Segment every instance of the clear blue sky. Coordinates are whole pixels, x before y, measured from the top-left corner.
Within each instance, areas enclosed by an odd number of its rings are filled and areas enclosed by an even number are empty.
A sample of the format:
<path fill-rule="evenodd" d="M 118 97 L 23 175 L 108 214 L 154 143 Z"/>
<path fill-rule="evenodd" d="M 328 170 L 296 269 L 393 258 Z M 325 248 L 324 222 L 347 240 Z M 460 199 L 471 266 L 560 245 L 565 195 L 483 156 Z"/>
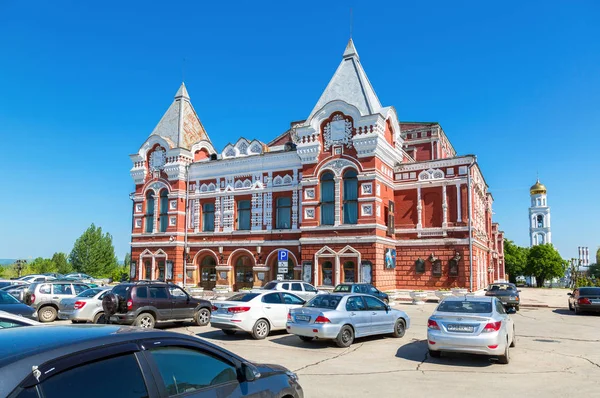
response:
<path fill-rule="evenodd" d="M 549 190 L 554 243 L 565 258 L 576 256 L 577 246 L 588 245 L 593 253 L 600 243 L 599 177 L 600 73 L 600 3 L 596 1 L 482 2 L 328 2 L 324 1 L 274 2 L 162 2 L 161 6 L 147 1 L 0 1 L 0 136 L 2 161 L 0 207 L 0 258 L 51 256 L 54 251 L 69 252 L 75 239 L 93 222 L 112 234 L 119 258 L 129 250 L 132 182 L 128 155 L 137 151 L 171 102 L 182 79 L 182 58 L 186 58 L 185 81 L 196 110 L 218 150 L 241 135 L 266 141 L 286 130 L 290 121 L 306 119 L 338 64 L 349 36 L 349 7 L 354 9 L 354 39 L 363 65 L 383 105 L 394 105 L 403 121 L 439 121 L 460 154 L 476 154 L 495 199 L 494 215 L 509 239 L 528 246 L 528 189 L 535 181 L 537 171 Z"/>

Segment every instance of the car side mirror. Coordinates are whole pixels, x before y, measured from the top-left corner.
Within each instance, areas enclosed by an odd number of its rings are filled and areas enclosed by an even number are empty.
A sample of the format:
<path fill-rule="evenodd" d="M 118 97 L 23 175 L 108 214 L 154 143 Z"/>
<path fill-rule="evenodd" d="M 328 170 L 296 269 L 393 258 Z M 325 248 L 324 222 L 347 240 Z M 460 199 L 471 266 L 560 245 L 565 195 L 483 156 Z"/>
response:
<path fill-rule="evenodd" d="M 516 291 L 520 293 L 522 291 L 520 289 Z"/>
<path fill-rule="evenodd" d="M 386 305 L 386 312 L 387 312 L 391 311 L 391 307 L 388 305 Z"/>
<path fill-rule="evenodd" d="M 241 366 L 241 371 L 244 381 L 250 382 L 255 380 L 261 377 L 261 375 L 257 368 L 253 365 L 247 362 L 243 362 Z"/>
<path fill-rule="evenodd" d="M 573 296 L 573 294 L 569 292 L 569 293 L 566 294 L 569 296 Z"/>
<path fill-rule="evenodd" d="M 483 289 L 483 290 L 487 292 L 489 290 L 487 288 Z"/>

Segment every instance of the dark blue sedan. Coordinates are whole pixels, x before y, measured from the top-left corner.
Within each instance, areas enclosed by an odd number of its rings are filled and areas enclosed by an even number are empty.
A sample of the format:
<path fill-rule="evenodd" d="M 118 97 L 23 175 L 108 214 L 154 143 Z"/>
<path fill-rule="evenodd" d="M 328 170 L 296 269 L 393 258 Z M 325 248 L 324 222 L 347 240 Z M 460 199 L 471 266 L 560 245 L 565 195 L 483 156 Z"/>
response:
<path fill-rule="evenodd" d="M 341 283 L 334 288 L 333 292 L 340 293 L 360 293 L 370 295 L 378 298 L 383 301 L 387 304 L 389 303 L 389 296 L 385 293 L 380 291 L 376 288 L 370 284 L 364 283 Z"/>

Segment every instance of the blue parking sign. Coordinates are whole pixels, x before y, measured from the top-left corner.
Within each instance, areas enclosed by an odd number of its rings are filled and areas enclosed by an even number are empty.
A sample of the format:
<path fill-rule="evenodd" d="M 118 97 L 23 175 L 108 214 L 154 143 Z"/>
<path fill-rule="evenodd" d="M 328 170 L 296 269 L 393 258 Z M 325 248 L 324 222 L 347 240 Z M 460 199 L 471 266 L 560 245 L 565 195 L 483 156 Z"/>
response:
<path fill-rule="evenodd" d="M 287 261 L 288 259 L 288 251 L 286 250 L 279 250 L 278 253 L 278 261 Z"/>

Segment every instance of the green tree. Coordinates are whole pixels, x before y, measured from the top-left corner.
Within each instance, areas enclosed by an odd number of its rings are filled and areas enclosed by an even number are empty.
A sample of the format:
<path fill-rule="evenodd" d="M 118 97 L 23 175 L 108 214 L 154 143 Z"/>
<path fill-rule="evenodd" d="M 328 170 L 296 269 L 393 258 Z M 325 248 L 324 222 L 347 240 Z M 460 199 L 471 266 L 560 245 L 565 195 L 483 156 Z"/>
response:
<path fill-rule="evenodd" d="M 600 264 L 600 247 L 599 247 L 596 252 L 596 264 Z"/>
<path fill-rule="evenodd" d="M 39 274 L 52 273 L 56 272 L 56 265 L 51 259 L 47 259 L 39 257 L 28 263 L 27 271 L 30 273 Z M 25 275 L 25 273 L 22 274 Z"/>
<path fill-rule="evenodd" d="M 525 271 L 528 275 L 536 276 L 536 282 L 538 287 L 542 287 L 545 281 L 550 279 L 564 276 L 567 264 L 562 258 L 552 244 L 544 244 L 540 245 L 536 245 L 529 249 L 529 253 L 527 259 L 527 265 Z"/>
<path fill-rule="evenodd" d="M 56 272 L 64 275 L 70 273 L 74 270 L 72 266 L 68 261 L 66 253 L 58 252 L 53 254 L 52 260 L 56 266 Z"/>
<path fill-rule="evenodd" d="M 69 260 L 74 270 L 78 272 L 86 273 L 95 277 L 104 277 L 111 276 L 117 267 L 117 260 L 112 242 L 112 236 L 108 233 L 103 233 L 101 227 L 96 227 L 93 223 L 76 241 L 72 250 L 69 256 Z"/>
<path fill-rule="evenodd" d="M 516 284 L 516 278 L 524 274 L 527 264 L 528 248 L 517 246 L 512 240 L 504 239 L 504 253 L 505 271 L 509 276 L 509 281 Z"/>
<path fill-rule="evenodd" d="M 589 267 L 589 273 L 590 277 L 598 279 L 599 277 L 600 279 L 600 263 L 594 263 L 596 264 L 591 264 Z"/>

